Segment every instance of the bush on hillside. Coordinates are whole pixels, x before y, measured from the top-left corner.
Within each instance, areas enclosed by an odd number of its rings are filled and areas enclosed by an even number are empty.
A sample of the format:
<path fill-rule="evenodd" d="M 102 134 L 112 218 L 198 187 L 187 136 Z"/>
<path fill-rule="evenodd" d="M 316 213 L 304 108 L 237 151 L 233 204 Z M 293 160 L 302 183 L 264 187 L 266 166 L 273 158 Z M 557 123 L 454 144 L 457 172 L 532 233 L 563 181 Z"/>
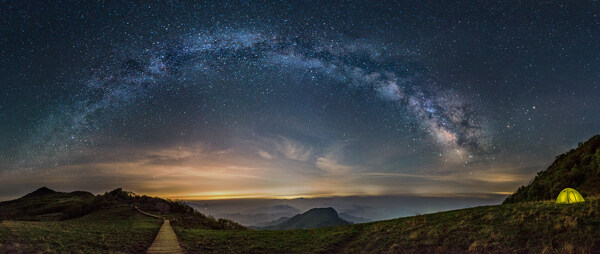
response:
<path fill-rule="evenodd" d="M 545 170 L 538 172 L 535 178 L 526 186 L 519 187 L 517 191 L 506 199 L 504 203 L 512 203 L 528 201 L 550 200 L 555 199 L 562 189 L 569 187 L 576 189 L 584 196 L 591 196 L 600 194 L 600 134 L 593 137 L 584 143 L 579 143 L 578 147 L 556 157 L 556 160 Z"/>

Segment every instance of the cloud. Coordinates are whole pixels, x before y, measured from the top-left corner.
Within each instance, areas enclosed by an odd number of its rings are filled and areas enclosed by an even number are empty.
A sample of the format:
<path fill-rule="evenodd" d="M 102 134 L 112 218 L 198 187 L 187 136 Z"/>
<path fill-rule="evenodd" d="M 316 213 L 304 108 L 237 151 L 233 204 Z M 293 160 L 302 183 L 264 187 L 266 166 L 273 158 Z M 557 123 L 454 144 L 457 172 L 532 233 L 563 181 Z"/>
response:
<path fill-rule="evenodd" d="M 258 155 L 263 158 L 265 159 L 269 159 L 270 160 L 274 158 L 275 157 L 271 154 L 263 150 L 259 149 L 258 150 Z"/>
<path fill-rule="evenodd" d="M 94 152 L 94 156 L 86 156 L 82 159 L 72 158 L 69 162 L 29 171 L 22 170 L 0 171 L 0 192 L 7 190 L 18 190 L 23 192 L 43 186 L 65 190 L 86 190 L 94 192 L 101 192 L 120 187 L 144 194 L 172 197 L 184 193 L 193 193 L 198 196 L 255 195 L 269 195 L 269 189 L 278 190 L 279 186 L 290 187 L 284 184 L 285 179 L 295 178 L 300 185 L 307 179 L 300 174 L 292 176 L 295 172 L 304 172 L 293 165 L 289 171 L 270 166 L 265 163 L 247 158 L 246 153 L 235 149 L 212 149 L 207 146 L 199 145 L 197 146 L 182 146 L 151 148 L 113 148 Z M 290 194 L 285 190 L 281 190 L 285 194 Z"/>
<path fill-rule="evenodd" d="M 276 137 L 267 142 L 225 149 L 213 149 L 207 145 L 199 145 L 145 148 L 112 148 L 94 152 L 93 156 L 86 156 L 38 170 L 19 170 L 0 171 L 0 199 L 15 198 L 44 185 L 62 191 L 85 190 L 99 193 L 119 187 L 143 194 L 177 198 L 276 197 L 355 195 L 408 194 L 431 195 L 453 195 L 457 193 L 485 192 L 504 193 L 512 191 L 535 175 L 535 171 L 547 165 L 543 163 L 532 168 L 525 168 L 518 164 L 509 164 L 476 162 L 459 171 L 447 169 L 450 165 L 445 164 L 435 168 L 420 170 L 414 173 L 400 173 L 393 170 L 377 171 L 371 166 L 365 171 L 363 165 L 348 164 L 343 157 L 348 142 L 337 142 L 320 154 L 288 138 Z M 247 154 L 256 155 L 258 147 L 276 141 L 294 148 L 296 158 L 306 161 L 292 161 L 285 157 L 263 160 Z M 269 154 L 275 153 L 261 149 Z"/>
<path fill-rule="evenodd" d="M 349 141 L 337 141 L 339 142 L 334 142 L 331 146 L 327 148 L 325 153 L 317 158 L 314 164 L 319 168 L 327 172 L 328 174 L 338 176 L 347 175 L 353 172 L 357 167 L 344 164 L 345 163 L 339 162 L 342 160 L 345 148 L 349 145 Z"/>
<path fill-rule="evenodd" d="M 275 144 L 275 149 L 282 154 L 287 158 L 292 160 L 303 161 L 303 162 L 309 160 L 312 154 L 313 148 L 307 145 L 305 145 L 297 141 L 289 139 L 290 138 L 280 137 L 278 141 Z"/>
<path fill-rule="evenodd" d="M 316 165 L 317 167 L 322 169 L 333 175 L 343 175 L 348 173 L 351 172 L 354 167 L 341 164 L 335 159 L 328 155 L 329 156 L 322 157 L 318 157 L 316 161 Z"/>

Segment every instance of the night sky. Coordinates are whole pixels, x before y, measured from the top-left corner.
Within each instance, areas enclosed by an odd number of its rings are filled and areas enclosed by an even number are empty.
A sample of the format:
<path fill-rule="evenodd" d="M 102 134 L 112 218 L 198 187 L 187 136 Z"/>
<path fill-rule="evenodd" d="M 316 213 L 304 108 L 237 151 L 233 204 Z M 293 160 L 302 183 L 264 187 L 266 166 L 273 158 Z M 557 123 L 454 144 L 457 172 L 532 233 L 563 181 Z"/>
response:
<path fill-rule="evenodd" d="M 510 194 L 563 153 L 600 131 L 600 1 L 528 1 L 445 3 L 367 1 L 213 2 L 181 2 L 1 1 L 0 6 L 0 199 L 15 198 L 42 186 L 64 191 L 85 190 L 97 193 L 120 187 L 142 194 L 191 199 L 248 198 L 271 198 L 398 195 L 409 196 L 477 197 Z"/>

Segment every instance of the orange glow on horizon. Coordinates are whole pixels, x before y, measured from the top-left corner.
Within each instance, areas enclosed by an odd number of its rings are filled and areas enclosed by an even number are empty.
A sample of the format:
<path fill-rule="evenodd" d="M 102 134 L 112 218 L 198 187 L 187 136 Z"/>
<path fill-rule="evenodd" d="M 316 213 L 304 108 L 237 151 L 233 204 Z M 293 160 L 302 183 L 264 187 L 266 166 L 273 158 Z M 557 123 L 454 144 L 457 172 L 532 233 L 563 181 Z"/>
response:
<path fill-rule="evenodd" d="M 160 197 L 164 197 L 172 199 L 189 200 L 215 200 L 238 199 L 287 199 L 310 198 L 319 198 L 338 197 L 361 196 L 378 196 L 377 194 L 355 193 L 324 193 L 302 194 L 279 195 L 275 195 L 264 193 L 251 193 L 247 194 L 239 193 L 215 192 L 208 192 L 206 193 L 199 193 L 177 194 L 157 195 Z"/>
<path fill-rule="evenodd" d="M 500 192 L 478 193 L 440 193 L 436 194 L 432 193 L 428 194 L 404 193 L 388 194 L 377 194 L 355 193 L 319 193 L 309 194 L 287 195 L 272 195 L 264 193 L 245 194 L 239 193 L 233 193 L 227 194 L 227 192 L 209 192 L 205 193 L 172 194 L 145 194 L 145 195 L 171 199 L 176 200 L 217 200 L 240 199 L 279 199 L 284 200 L 304 198 L 306 199 L 319 198 L 350 197 L 365 197 L 388 196 L 408 196 L 431 197 L 461 198 L 468 197 L 487 197 L 497 195 L 509 195 L 513 192 Z"/>

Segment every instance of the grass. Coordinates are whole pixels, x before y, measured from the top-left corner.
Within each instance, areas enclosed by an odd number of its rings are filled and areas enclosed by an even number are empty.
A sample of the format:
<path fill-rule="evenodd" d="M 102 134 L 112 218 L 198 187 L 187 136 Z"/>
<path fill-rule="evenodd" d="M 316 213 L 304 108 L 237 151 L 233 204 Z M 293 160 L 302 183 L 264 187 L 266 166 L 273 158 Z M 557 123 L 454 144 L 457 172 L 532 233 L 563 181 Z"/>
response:
<path fill-rule="evenodd" d="M 310 252 L 317 253 L 335 249 L 341 240 L 348 239 L 352 236 L 353 230 L 344 226 L 307 230 L 285 230 L 281 231 L 267 230 L 253 231 L 255 230 L 213 230 L 174 228 L 177 234 L 181 245 L 187 252 L 194 253 L 306 253 Z"/>
<path fill-rule="evenodd" d="M 173 214 L 173 226 L 183 248 L 190 253 L 405 253 L 592 253 L 600 251 L 600 197 L 586 197 L 586 202 L 577 204 L 557 204 L 549 201 L 520 203 L 478 207 L 396 219 L 362 224 L 305 230 L 264 231 L 248 230 L 212 230 L 208 228 L 237 228 L 228 226 L 209 227 L 201 223 L 188 223 L 188 220 L 197 221 L 194 216 Z M 143 253 L 151 244 L 157 233 L 162 221 L 138 213 L 129 205 L 108 207 L 75 219 L 60 221 L 15 221 L 5 220 L 0 223 L 0 253 L 12 252 L 39 253 Z"/>
<path fill-rule="evenodd" d="M 33 221 L 50 221 L 70 219 L 79 217 L 92 211 L 92 209 L 85 209 L 93 203 L 95 197 L 91 194 L 86 192 L 62 193 L 55 192 L 42 196 L 37 196 L 19 199 L 10 201 L 0 202 L 0 219 L 22 220 Z"/>
<path fill-rule="evenodd" d="M 222 231 L 174 227 L 183 248 L 190 253 L 362 253 L 468 253 L 592 253 L 600 249 L 600 226 L 599 197 L 587 198 L 585 203 L 567 205 L 556 204 L 550 201 L 521 203 L 471 208 L 362 224 L 307 230 L 265 231 L 238 231 L 234 230 Z"/>
<path fill-rule="evenodd" d="M 0 253 L 12 252 L 39 253 L 143 253 L 150 246 L 162 224 L 162 220 L 148 217 L 133 211 L 131 207 L 121 207 L 89 214 L 73 220 L 36 222 L 28 221 L 1 221 L 0 226 Z"/>

